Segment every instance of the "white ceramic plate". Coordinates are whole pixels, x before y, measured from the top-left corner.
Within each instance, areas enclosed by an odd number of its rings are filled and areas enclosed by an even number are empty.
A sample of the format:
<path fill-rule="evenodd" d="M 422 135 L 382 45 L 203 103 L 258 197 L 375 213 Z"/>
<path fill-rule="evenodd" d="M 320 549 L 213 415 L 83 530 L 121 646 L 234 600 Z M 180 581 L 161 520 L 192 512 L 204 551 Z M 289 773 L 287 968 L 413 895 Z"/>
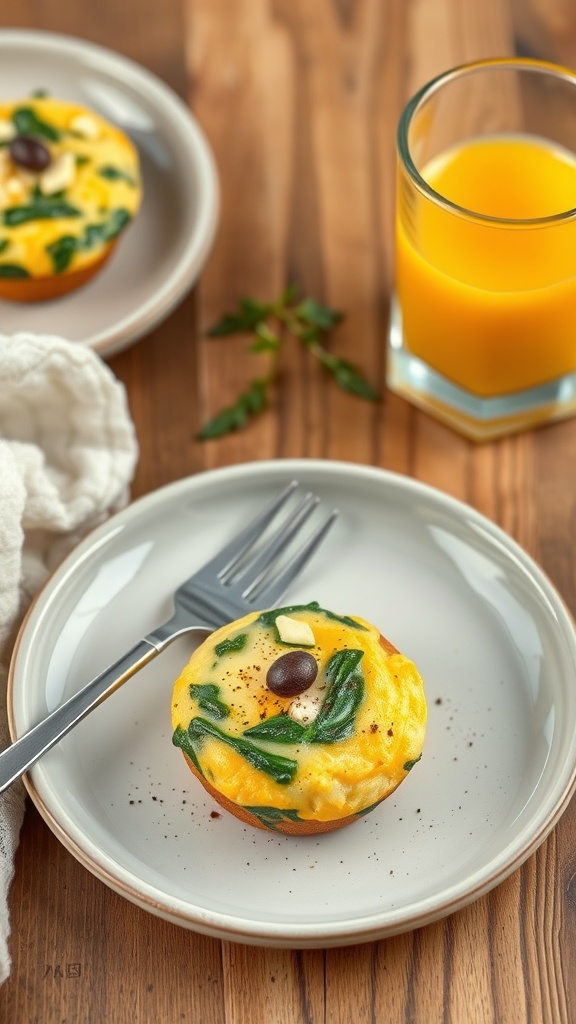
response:
<path fill-rule="evenodd" d="M 461 907 L 495 886 L 531 854 L 558 820 L 574 787 L 576 756 L 576 643 L 574 629 L 559 597 L 538 568 L 510 538 L 470 508 L 415 481 L 372 468 L 314 460 L 287 460 L 236 466 L 188 478 L 137 501 L 85 540 L 49 581 L 24 624 L 13 663 L 10 694 L 12 726 L 19 735 L 168 615 L 170 593 L 293 476 L 317 491 L 326 506 L 338 506 L 342 513 L 326 544 L 289 594 L 290 601 L 316 600 L 337 612 L 358 614 L 370 620 L 418 664 L 426 682 L 430 722 L 422 760 L 394 795 L 363 819 L 336 833 L 299 838 L 253 830 L 215 807 L 171 743 L 170 704 L 172 682 L 190 652 L 190 641 L 182 640 L 130 681 L 75 729 L 34 768 L 27 783 L 35 804 L 66 847 L 94 874 L 135 903 L 171 921 L 214 936 L 258 944 L 303 947 L 339 945 L 374 939 L 426 924 Z"/>
<path fill-rule="evenodd" d="M 212 156 L 203 134 L 190 112 L 173 91 L 150 72 L 120 55 L 80 39 L 42 32 L 0 29 L 0 97 L 4 100 L 19 99 L 42 87 L 60 99 L 82 102 L 125 130 L 138 147 L 142 163 L 144 198 L 140 213 L 124 235 L 107 267 L 87 286 L 52 302 L 21 304 L 0 301 L 0 321 L 4 335 L 23 331 L 57 335 L 87 344 L 106 357 L 119 351 L 152 329 L 170 313 L 194 283 L 206 259 L 214 237 L 218 212 L 218 187 Z"/>

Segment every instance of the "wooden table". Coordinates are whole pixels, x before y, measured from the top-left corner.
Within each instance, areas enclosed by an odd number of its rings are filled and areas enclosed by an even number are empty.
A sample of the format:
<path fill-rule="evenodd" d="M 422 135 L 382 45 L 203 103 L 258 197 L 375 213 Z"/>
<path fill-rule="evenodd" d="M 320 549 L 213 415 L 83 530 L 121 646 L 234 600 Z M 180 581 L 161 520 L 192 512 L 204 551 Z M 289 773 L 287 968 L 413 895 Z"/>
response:
<path fill-rule="evenodd" d="M 307 293 L 347 312 L 333 342 L 335 352 L 361 365 L 374 383 L 382 386 L 391 265 L 395 127 L 400 109 L 414 89 L 440 70 L 475 57 L 527 53 L 576 64 L 576 7 L 565 0 L 355 0 L 104 0 L 85 6 L 58 0 L 25 0 L 16 7 L 4 3 L 3 23 L 80 35 L 131 56 L 164 79 L 189 103 L 210 138 L 221 176 L 222 210 L 217 242 L 201 281 L 164 324 L 110 362 L 126 387 L 142 450 L 132 496 L 208 468 L 264 458 L 311 456 L 377 465 L 416 477 L 468 502 L 506 529 L 540 563 L 576 614 L 576 490 L 571 482 L 576 462 L 576 419 L 477 448 L 391 393 L 376 406 L 339 392 L 296 351 L 285 352 L 282 383 L 267 413 L 242 432 L 205 444 L 194 439 L 201 421 L 232 399 L 253 373 L 253 359 L 239 343 L 206 340 L 205 329 L 243 293 L 270 299 L 291 279 Z M 355 1022 L 474 1024 L 572 1024 L 576 1019 L 576 806 L 573 801 L 557 828 L 531 859 L 489 895 L 441 922 L 399 937 L 356 947 L 306 952 L 252 948 L 206 938 L 156 919 L 107 889 L 66 852 L 30 805 L 27 811 L 11 894 L 13 975 L 0 991 L 0 1020 L 9 1024 L 134 1024 L 185 1021 L 201 1024 L 349 1024 Z"/>

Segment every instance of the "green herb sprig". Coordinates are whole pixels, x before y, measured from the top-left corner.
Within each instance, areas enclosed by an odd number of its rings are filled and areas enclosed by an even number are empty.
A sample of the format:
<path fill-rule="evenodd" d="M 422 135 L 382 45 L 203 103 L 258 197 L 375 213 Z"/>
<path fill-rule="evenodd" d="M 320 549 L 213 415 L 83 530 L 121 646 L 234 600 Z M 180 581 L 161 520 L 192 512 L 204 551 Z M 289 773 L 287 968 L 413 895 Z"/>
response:
<path fill-rule="evenodd" d="M 299 298 L 297 286 L 289 285 L 275 302 L 266 303 L 247 297 L 240 299 L 236 309 L 225 313 L 206 333 L 212 338 L 242 335 L 250 336 L 249 351 L 254 354 L 268 354 L 271 358 L 270 372 L 265 376 L 253 379 L 232 405 L 220 411 L 202 427 L 197 437 L 201 440 L 214 439 L 246 426 L 250 418 L 262 412 L 266 407 L 270 388 L 278 379 L 278 358 L 286 338 L 291 335 L 317 360 L 343 390 L 370 401 L 378 401 L 379 395 L 356 366 L 332 354 L 325 346 L 325 338 L 343 318 L 343 313 L 323 305 L 311 298 Z"/>

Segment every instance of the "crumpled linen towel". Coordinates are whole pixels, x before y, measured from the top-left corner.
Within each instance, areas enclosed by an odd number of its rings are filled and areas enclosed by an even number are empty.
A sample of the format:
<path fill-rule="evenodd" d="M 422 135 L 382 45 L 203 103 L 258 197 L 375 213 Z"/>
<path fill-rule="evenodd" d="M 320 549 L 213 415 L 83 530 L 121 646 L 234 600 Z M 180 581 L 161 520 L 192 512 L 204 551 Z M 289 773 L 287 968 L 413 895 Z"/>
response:
<path fill-rule="evenodd" d="M 137 443 L 123 387 L 96 353 L 84 346 L 55 337 L 20 334 L 0 337 L 0 750 L 10 743 L 7 721 L 6 690 L 9 659 L 19 625 L 32 598 L 51 571 L 81 537 L 128 501 L 130 485 L 137 459 Z M 0 796 L 0 984 L 10 975 L 10 961 L 7 942 L 10 931 L 7 897 L 14 870 L 14 859 L 24 812 L 24 787 L 20 781 Z"/>

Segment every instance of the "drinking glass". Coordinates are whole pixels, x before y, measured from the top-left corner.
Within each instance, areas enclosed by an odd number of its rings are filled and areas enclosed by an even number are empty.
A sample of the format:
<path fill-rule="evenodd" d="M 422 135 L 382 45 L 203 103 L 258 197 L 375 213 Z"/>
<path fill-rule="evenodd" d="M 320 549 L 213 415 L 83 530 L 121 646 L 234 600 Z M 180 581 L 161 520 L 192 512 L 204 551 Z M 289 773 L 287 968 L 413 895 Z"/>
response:
<path fill-rule="evenodd" d="M 542 61 L 515 58 L 480 61 L 448 70 L 424 86 L 408 103 L 399 121 L 396 208 L 396 279 L 388 341 L 387 379 L 389 387 L 478 442 L 576 413 L 576 73 Z"/>

